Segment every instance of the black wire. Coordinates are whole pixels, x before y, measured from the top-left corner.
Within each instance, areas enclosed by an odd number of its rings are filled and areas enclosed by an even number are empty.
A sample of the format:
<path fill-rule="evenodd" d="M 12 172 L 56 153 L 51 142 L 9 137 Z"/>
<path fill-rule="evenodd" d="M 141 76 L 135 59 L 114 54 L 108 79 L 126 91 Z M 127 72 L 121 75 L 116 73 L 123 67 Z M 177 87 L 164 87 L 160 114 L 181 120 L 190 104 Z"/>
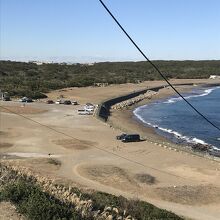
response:
<path fill-rule="evenodd" d="M 125 30 L 119 22 L 111 12 L 108 8 L 103 2 L 104 1 L 100 0 L 99 1 L 108 13 L 113 19 L 124 33 L 127 37 L 137 49 L 142 55 L 154 68 L 167 83 L 186 103 L 198 114 L 211 125 L 217 129 L 219 132 L 220 130 L 220 128 L 212 122 L 205 116 L 200 112 L 188 101 L 182 96 L 168 80 L 161 72 L 157 66 L 149 59 L 139 47 Z"/>
<path fill-rule="evenodd" d="M 114 156 L 132 163 L 136 164 L 145 168 L 151 169 L 156 171 L 159 172 L 172 176 L 177 177 L 183 179 L 187 179 L 185 178 L 162 170 L 149 166 L 145 165 L 142 163 L 131 159 L 120 155 L 116 153 L 109 151 L 100 147 L 94 146 L 93 147 L 95 148 L 106 153 L 111 154 Z M 47 125 L 41 123 L 35 120 L 21 114 L 15 112 L 6 107 L 0 105 L 0 109 L 1 108 L 14 114 L 24 118 L 41 126 L 46 127 L 46 128 L 51 130 L 59 134 L 61 134 L 74 140 L 78 140 L 78 141 L 80 140 L 70 135 L 60 131 Z"/>

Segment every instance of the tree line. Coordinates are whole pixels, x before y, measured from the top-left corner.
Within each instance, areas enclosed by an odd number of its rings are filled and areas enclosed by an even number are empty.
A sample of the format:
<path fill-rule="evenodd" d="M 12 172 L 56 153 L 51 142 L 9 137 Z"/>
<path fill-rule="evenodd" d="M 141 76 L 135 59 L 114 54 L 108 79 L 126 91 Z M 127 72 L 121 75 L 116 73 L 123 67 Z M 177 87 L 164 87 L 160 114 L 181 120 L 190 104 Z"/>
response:
<path fill-rule="evenodd" d="M 149 63 L 144 61 L 140 62 L 108 62 L 94 63 L 94 65 L 79 64 L 71 64 L 73 65 L 55 63 L 38 65 L 34 63 L 7 61 L 0 61 L 0 89 L 3 91 L 7 91 L 12 96 L 28 96 L 34 98 L 42 98 L 47 97 L 43 94 L 52 90 L 70 87 L 80 87 L 91 86 L 97 83 L 119 84 L 124 83 L 139 83 L 140 81 L 151 80 L 158 80 L 162 79 Z M 188 78 L 192 79 L 201 78 L 207 78 L 211 75 L 220 75 L 220 60 L 214 60 L 210 61 L 153 61 L 167 78 Z"/>

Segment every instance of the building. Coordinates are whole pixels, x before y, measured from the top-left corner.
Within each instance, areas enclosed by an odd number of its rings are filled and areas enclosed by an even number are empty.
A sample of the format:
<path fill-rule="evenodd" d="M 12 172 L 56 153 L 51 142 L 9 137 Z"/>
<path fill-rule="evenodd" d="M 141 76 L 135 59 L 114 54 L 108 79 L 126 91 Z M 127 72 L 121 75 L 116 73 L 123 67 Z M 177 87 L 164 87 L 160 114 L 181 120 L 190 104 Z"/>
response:
<path fill-rule="evenodd" d="M 10 101 L 10 99 L 11 101 L 10 96 L 8 92 L 0 92 L 1 98 L 3 101 Z"/>
<path fill-rule="evenodd" d="M 210 75 L 209 79 L 220 79 L 220 75 Z"/>

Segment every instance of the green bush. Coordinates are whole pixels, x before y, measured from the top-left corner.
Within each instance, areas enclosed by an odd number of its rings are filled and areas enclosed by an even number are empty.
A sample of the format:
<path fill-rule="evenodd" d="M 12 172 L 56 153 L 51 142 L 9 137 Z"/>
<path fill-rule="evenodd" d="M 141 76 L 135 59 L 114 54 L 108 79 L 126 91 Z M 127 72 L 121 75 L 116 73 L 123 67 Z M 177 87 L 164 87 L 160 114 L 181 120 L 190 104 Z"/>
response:
<path fill-rule="evenodd" d="M 108 206 L 117 207 L 120 213 L 123 214 L 123 211 L 126 210 L 128 214 L 129 214 L 139 220 L 153 220 L 164 219 L 180 220 L 184 219 L 180 217 L 173 213 L 166 210 L 160 209 L 153 205 L 149 203 L 143 201 L 135 200 L 129 200 L 121 196 L 118 197 L 107 193 L 99 192 L 95 192 L 91 194 L 83 193 L 81 193 L 81 198 L 86 199 L 91 199 L 93 203 L 93 209 L 95 210 L 99 210 L 103 211 L 106 206 Z"/>
<path fill-rule="evenodd" d="M 67 204 L 62 203 L 58 200 L 46 193 L 42 192 L 40 188 L 32 184 L 27 183 L 21 180 L 14 183 L 6 185 L 2 191 L 0 197 L 4 200 L 8 200 L 16 205 L 18 212 L 24 215 L 29 219 L 35 220 L 64 219 L 71 219 L 76 220 L 85 219 L 80 214 L 75 211 L 73 207 Z"/>
<path fill-rule="evenodd" d="M 38 220 L 56 219 L 89 220 L 94 219 L 90 216 L 86 217 L 82 217 L 70 204 L 63 203 L 45 192 L 43 192 L 40 188 L 33 184 L 28 183 L 23 180 L 18 180 L 17 182 L 6 185 L 0 192 L 0 201 L 7 200 L 15 204 L 17 208 L 18 212 L 24 215 L 29 219 Z M 163 219 L 182 220 L 182 218 L 170 212 L 158 208 L 153 205 L 146 202 L 134 200 L 129 200 L 119 195 L 119 197 L 105 193 L 100 192 L 86 193 L 83 192 L 77 188 L 74 188 L 71 190 L 83 199 L 92 199 L 93 210 L 99 210 L 103 211 L 105 207 L 117 207 L 121 216 L 126 209 L 126 214 L 129 214 L 139 220 L 156 220 Z"/>

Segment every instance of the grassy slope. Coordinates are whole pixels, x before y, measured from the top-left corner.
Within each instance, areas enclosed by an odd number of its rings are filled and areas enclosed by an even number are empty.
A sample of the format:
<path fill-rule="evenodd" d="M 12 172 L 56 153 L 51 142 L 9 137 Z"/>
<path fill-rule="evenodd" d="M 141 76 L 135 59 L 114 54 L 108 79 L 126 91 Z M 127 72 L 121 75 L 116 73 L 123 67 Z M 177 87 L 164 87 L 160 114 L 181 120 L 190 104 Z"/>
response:
<path fill-rule="evenodd" d="M 13 203 L 17 208 L 18 212 L 24 215 L 29 219 L 43 220 L 48 219 L 96 219 L 89 212 L 87 216 L 82 216 L 80 212 L 75 210 L 73 205 L 64 203 L 55 198 L 47 193 L 42 191 L 40 187 L 32 183 L 22 180 L 18 180 L 15 182 L 6 184 L 3 188 L 0 188 L 0 201 L 9 201 Z M 166 220 L 166 219 L 181 220 L 182 218 L 172 213 L 165 210 L 160 209 L 146 202 L 140 201 L 136 201 L 128 200 L 123 197 L 118 197 L 105 193 L 97 192 L 91 193 L 93 194 L 84 193 L 77 188 L 75 188 L 73 193 L 80 195 L 81 199 L 86 200 L 92 200 L 93 208 L 91 209 L 96 210 L 104 211 L 105 207 L 117 207 L 118 213 L 113 214 L 113 220 L 119 215 L 123 215 L 124 210 L 126 210 L 127 215 L 129 214 L 139 220 L 157 220 L 161 219 Z"/>

